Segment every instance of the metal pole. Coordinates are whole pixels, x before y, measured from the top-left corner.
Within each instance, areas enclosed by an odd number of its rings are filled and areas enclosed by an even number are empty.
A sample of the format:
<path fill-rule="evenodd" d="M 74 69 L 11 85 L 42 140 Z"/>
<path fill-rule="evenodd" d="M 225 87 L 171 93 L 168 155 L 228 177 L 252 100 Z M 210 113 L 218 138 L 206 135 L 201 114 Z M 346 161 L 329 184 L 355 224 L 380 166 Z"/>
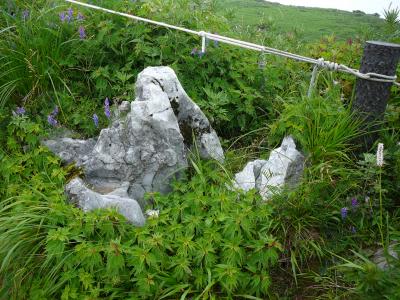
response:
<path fill-rule="evenodd" d="M 378 123 L 383 120 L 384 114 L 390 94 L 392 83 L 371 81 L 357 78 L 355 99 L 352 106 L 352 110 L 364 121 L 364 128 L 369 132 L 360 140 L 363 151 L 367 151 L 372 147 L 378 136 L 376 132 L 379 127 Z M 372 72 L 392 76 L 396 75 L 396 70 L 400 55 L 400 45 L 396 44 L 377 41 L 367 41 L 365 45 L 364 52 L 361 64 L 360 72 L 365 73 Z"/>

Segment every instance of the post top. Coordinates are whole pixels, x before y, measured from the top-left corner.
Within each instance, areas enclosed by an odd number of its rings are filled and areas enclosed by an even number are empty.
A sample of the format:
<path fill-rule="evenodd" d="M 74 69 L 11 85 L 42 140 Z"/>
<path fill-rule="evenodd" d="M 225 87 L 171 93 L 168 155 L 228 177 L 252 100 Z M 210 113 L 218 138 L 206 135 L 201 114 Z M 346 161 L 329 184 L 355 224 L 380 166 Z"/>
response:
<path fill-rule="evenodd" d="M 366 43 L 378 46 L 390 47 L 395 48 L 400 48 L 400 44 L 391 43 L 387 42 L 379 41 L 367 41 Z"/>

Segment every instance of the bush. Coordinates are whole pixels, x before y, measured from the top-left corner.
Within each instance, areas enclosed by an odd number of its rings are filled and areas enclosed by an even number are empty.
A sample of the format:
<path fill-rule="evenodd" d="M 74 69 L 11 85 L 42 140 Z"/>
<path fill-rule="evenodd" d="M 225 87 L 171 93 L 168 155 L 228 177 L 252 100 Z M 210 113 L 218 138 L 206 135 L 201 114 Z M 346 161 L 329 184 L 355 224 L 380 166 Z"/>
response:
<path fill-rule="evenodd" d="M 167 196 L 149 194 L 150 200 L 160 212 L 159 218 L 151 218 L 143 228 L 134 228 L 113 210 L 102 210 L 86 213 L 66 203 L 63 194 L 63 186 L 69 171 L 60 167 L 58 160 L 49 155 L 46 150 L 29 140 L 32 125 L 26 117 L 15 117 L 9 126 L 9 145 L 14 155 L 10 157 L 4 153 L 0 170 L 3 178 L 0 191 L 0 254 L 2 281 L 1 294 L 14 299 L 28 298 L 33 299 L 53 298 L 72 299 L 88 297 L 126 298 L 173 297 L 180 295 L 210 297 L 232 297 L 238 294 L 245 294 L 263 297 L 269 295 L 271 282 L 270 271 L 277 262 L 281 246 L 271 234 L 271 207 L 263 202 L 254 193 L 238 194 L 226 188 L 226 177 L 210 163 L 193 164 L 196 172 L 190 180 L 175 184 L 173 193 Z M 20 138 L 15 142 L 14 135 Z"/>

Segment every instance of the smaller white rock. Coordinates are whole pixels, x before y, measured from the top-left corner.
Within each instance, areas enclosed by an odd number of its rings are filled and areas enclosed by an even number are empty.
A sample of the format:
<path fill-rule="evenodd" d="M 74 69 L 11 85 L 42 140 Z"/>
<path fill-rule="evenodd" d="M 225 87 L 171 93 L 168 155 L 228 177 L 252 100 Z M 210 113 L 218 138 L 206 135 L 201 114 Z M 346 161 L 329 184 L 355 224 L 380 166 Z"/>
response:
<path fill-rule="evenodd" d="M 75 178 L 66 185 L 65 190 L 69 197 L 70 201 L 74 203 L 84 211 L 86 212 L 98 209 L 114 208 L 131 223 L 136 226 L 143 226 L 146 222 L 141 209 L 137 201 L 124 195 L 127 195 L 126 191 L 127 185 L 122 186 L 118 189 L 108 194 L 104 195 L 95 192 L 86 187 L 82 179 L 78 178 Z"/>
<path fill-rule="evenodd" d="M 268 161 L 264 160 L 257 160 L 247 163 L 243 170 L 235 175 L 235 179 L 233 185 L 234 189 L 240 189 L 246 192 L 252 189 L 256 189 L 257 187 L 257 182 L 260 175 L 260 173 L 262 166 Z"/>
<path fill-rule="evenodd" d="M 266 164 L 262 167 L 260 176 L 260 184 L 259 188 L 260 194 L 264 200 L 267 200 L 282 188 L 284 184 L 288 184 L 289 186 L 293 186 L 298 183 L 302 175 L 304 167 L 304 157 L 296 148 L 295 142 L 291 136 L 289 136 L 284 138 L 280 147 L 272 151 Z"/>
<path fill-rule="evenodd" d="M 304 156 L 297 150 L 293 137 L 289 136 L 285 137 L 280 147 L 272 151 L 268 160 L 257 160 L 247 163 L 243 170 L 235 175 L 235 178 L 232 183 L 233 189 L 245 191 L 246 192 L 252 189 L 257 189 L 264 200 L 268 200 L 274 193 L 279 192 L 283 185 L 294 186 L 299 182 L 303 172 L 304 166 Z"/>

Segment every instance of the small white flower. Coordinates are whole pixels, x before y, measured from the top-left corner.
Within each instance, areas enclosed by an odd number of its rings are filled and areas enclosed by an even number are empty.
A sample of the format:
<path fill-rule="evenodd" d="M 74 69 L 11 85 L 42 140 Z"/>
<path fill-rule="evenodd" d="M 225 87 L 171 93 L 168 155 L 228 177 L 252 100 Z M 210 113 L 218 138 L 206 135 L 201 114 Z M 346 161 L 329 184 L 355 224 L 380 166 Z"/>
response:
<path fill-rule="evenodd" d="M 377 149 L 376 157 L 377 161 L 377 166 L 382 167 L 383 165 L 383 155 L 384 145 L 383 143 L 379 143 Z"/>
<path fill-rule="evenodd" d="M 146 210 L 145 215 L 149 218 L 158 218 L 159 216 L 159 210 L 155 210 L 150 209 Z"/>
<path fill-rule="evenodd" d="M 365 203 L 368 204 L 370 200 L 370 198 L 371 197 L 367 196 L 365 198 Z"/>

